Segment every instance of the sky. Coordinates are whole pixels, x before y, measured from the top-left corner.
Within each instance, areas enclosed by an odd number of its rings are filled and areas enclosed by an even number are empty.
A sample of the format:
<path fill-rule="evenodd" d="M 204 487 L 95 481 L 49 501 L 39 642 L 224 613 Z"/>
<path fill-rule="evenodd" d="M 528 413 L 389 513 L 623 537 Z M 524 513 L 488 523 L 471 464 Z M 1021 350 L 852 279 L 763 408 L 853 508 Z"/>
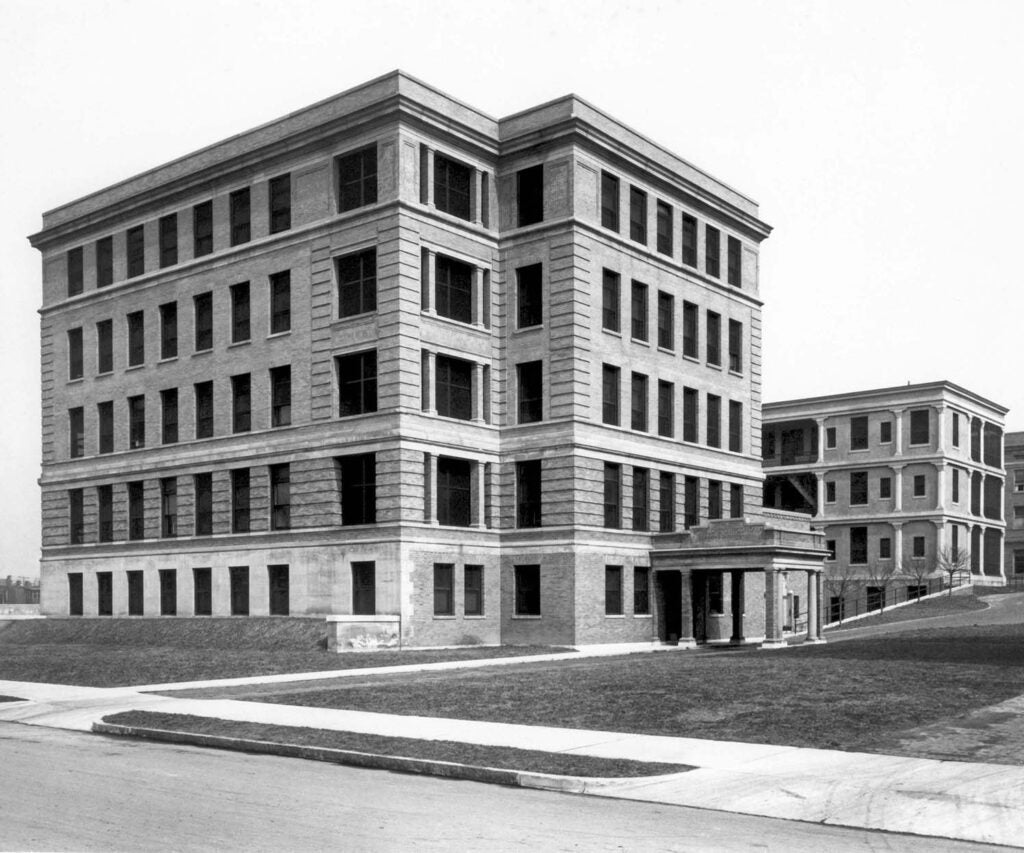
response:
<path fill-rule="evenodd" d="M 39 257 L 25 238 L 41 228 L 41 212 L 398 68 L 498 118 L 572 91 L 760 203 L 760 214 L 775 230 L 761 248 L 761 295 L 764 300 L 764 397 L 766 401 L 948 379 L 1008 407 L 1007 428 L 1024 430 L 1024 389 L 1013 355 L 1024 306 L 1018 234 L 1024 190 L 1024 3 L 1013 0 L 828 0 L 674 0 L 514 0 L 242 2 L 177 0 L 170 4 L 114 0 L 0 0 L 0 283 L 5 303 L 0 315 L 0 448 L 0 576 L 39 575 Z"/>

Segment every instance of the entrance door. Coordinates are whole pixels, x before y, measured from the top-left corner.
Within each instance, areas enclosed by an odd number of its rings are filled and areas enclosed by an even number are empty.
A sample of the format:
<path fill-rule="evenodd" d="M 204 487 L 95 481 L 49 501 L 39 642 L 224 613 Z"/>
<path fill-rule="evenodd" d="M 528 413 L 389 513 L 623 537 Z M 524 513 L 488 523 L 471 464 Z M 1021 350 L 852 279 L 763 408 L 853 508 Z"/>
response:
<path fill-rule="evenodd" d="M 143 572 L 138 570 L 127 571 L 128 601 L 128 614 L 137 616 L 142 615 L 144 611 L 143 584 Z"/>
<path fill-rule="evenodd" d="M 113 612 L 113 595 L 112 572 L 98 572 L 96 576 L 97 580 L 97 611 L 99 616 L 111 616 Z"/>
<path fill-rule="evenodd" d="M 83 615 L 83 577 L 81 573 L 69 573 L 68 578 L 69 604 L 69 615 L 75 616 L 79 616 Z"/>
<path fill-rule="evenodd" d="M 159 570 L 160 592 L 160 611 L 161 615 L 175 615 L 177 602 L 177 588 L 176 579 L 177 571 L 173 569 Z"/>
<path fill-rule="evenodd" d="M 657 593 L 659 600 L 659 610 L 662 615 L 660 639 L 664 642 L 677 642 L 682 632 L 682 617 L 681 574 L 677 571 L 660 571 L 656 573 Z"/>

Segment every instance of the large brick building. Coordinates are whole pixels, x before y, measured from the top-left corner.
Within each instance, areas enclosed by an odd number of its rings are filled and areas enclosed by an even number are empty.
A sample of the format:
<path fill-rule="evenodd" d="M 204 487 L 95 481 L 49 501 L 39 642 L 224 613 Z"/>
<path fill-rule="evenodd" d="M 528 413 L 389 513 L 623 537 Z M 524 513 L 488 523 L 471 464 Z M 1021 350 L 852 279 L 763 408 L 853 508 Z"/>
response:
<path fill-rule="evenodd" d="M 783 512 L 761 518 L 759 245 L 769 232 L 754 202 L 572 95 L 497 120 L 397 72 L 53 210 L 31 242 L 42 252 L 43 522 L 42 611 L 88 615 L 327 614 L 356 642 L 394 641 L 422 645 L 480 642 L 576 643 L 739 638 L 746 633 L 779 641 L 786 572 L 805 572 L 814 591 L 823 554 L 821 541 Z"/>
<path fill-rule="evenodd" d="M 1004 563 L 1004 570 L 1008 580 L 1012 578 L 1015 583 L 1024 582 L 1024 432 L 1007 432 L 1004 437 L 1005 465 L 1006 478 L 1005 483 L 1005 520 L 1007 524 Z"/>

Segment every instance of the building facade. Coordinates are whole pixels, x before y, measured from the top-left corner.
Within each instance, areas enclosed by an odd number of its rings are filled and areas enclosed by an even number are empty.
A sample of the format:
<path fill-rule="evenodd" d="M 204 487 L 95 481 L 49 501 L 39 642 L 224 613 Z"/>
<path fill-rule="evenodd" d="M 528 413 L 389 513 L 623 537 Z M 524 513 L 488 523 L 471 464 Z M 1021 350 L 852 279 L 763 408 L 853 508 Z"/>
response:
<path fill-rule="evenodd" d="M 1006 432 L 1004 439 L 1005 491 L 1005 505 L 1006 535 L 1004 569 L 1007 579 L 1020 583 L 1024 581 L 1024 432 Z"/>
<path fill-rule="evenodd" d="M 827 581 L 833 593 L 848 579 L 867 587 L 868 600 L 882 605 L 894 586 L 906 585 L 909 596 L 917 595 L 924 579 L 959 569 L 976 584 L 1004 584 L 1003 555 L 1003 428 L 1006 409 L 950 382 L 938 382 L 765 404 L 763 411 L 764 504 L 768 507 L 806 513 L 825 536 L 829 557 L 826 563 Z M 840 618 L 841 595 L 832 595 L 833 618 Z"/>
<path fill-rule="evenodd" d="M 700 594 L 690 597 L 689 528 L 761 514 L 759 245 L 769 232 L 754 202 L 572 95 L 497 121 L 402 73 L 396 72 L 44 214 L 43 230 L 30 239 L 42 254 L 43 613 L 89 615 L 326 614 L 359 641 L 438 645 L 479 642 L 584 643 L 690 639 L 705 612 L 724 608 L 743 591 L 718 574 L 699 575 Z M 816 579 L 822 543 L 806 531 L 803 551 L 750 557 L 749 569 L 769 572 L 774 596 L 788 566 Z M 749 611 L 774 612 L 751 592 Z M 782 630 L 768 614 L 762 635 Z"/>

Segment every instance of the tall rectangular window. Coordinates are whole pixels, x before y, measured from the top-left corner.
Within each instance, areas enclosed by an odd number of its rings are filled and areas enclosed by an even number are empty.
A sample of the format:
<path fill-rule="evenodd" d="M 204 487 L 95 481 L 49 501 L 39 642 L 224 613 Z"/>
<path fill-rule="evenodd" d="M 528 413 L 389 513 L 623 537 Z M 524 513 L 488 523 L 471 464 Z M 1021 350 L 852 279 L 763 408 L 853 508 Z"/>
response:
<path fill-rule="evenodd" d="M 670 472 L 659 472 L 659 532 L 671 532 L 675 530 L 675 475 Z"/>
<path fill-rule="evenodd" d="M 699 347 L 699 322 L 698 305 L 684 301 L 683 306 L 683 355 L 697 360 Z"/>
<path fill-rule="evenodd" d="M 271 311 L 270 334 L 277 334 L 289 331 L 291 327 L 291 304 L 290 271 L 287 270 L 270 275 L 270 299 Z"/>
<path fill-rule="evenodd" d="M 163 268 L 177 264 L 178 260 L 178 227 L 176 214 L 170 214 L 159 219 L 159 266 Z"/>
<path fill-rule="evenodd" d="M 658 292 L 658 347 L 666 349 L 674 349 L 674 298 L 670 293 Z"/>
<path fill-rule="evenodd" d="M 161 360 L 176 358 L 178 353 L 177 310 L 177 302 L 170 302 L 159 306 L 159 311 L 161 331 L 161 343 L 160 356 Z"/>
<path fill-rule="evenodd" d="M 648 341 L 648 285 L 633 280 L 631 290 L 631 335 L 634 340 Z"/>
<path fill-rule="evenodd" d="M 346 526 L 376 523 L 376 477 L 375 454 L 371 453 L 339 457 L 337 461 L 340 480 L 342 526 Z"/>
<path fill-rule="evenodd" d="M 139 449 L 145 447 L 145 399 L 144 395 L 128 397 L 129 423 L 129 449 Z"/>
<path fill-rule="evenodd" d="M 377 355 L 375 350 L 336 357 L 339 389 L 339 417 L 375 412 L 377 411 Z"/>
<path fill-rule="evenodd" d="M 604 528 L 621 528 L 621 465 L 607 462 L 604 465 Z"/>
<path fill-rule="evenodd" d="M 98 532 L 98 542 L 113 542 L 113 490 L 111 484 L 97 486 Z"/>
<path fill-rule="evenodd" d="M 144 364 L 145 356 L 144 311 L 138 311 L 127 314 L 128 354 L 128 367 Z"/>
<path fill-rule="evenodd" d="M 435 616 L 454 616 L 454 563 L 434 563 L 433 570 L 433 612 Z"/>
<path fill-rule="evenodd" d="M 250 321 L 251 313 L 250 288 L 249 282 L 242 282 L 230 286 L 232 334 L 232 343 L 241 343 L 251 339 L 251 325 Z"/>
<path fill-rule="evenodd" d="M 956 412 L 952 412 L 952 447 L 960 447 L 960 415 Z"/>
<path fill-rule="evenodd" d="M 670 438 L 674 436 L 674 384 L 660 379 L 658 385 L 658 435 Z"/>
<path fill-rule="evenodd" d="M 247 432 L 251 430 L 251 374 L 242 374 L 231 377 L 232 395 L 232 433 Z"/>
<path fill-rule="evenodd" d="M 269 183 L 269 232 L 273 234 L 291 229 L 291 179 L 290 174 L 284 174 L 271 179 Z"/>
<path fill-rule="evenodd" d="M 434 155 L 434 200 L 435 208 L 467 221 L 471 219 L 471 186 L 473 170 L 468 166 L 439 154 Z"/>
<path fill-rule="evenodd" d="M 867 564 L 867 527 L 858 526 L 849 528 L 849 564 Z"/>
<path fill-rule="evenodd" d="M 929 427 L 929 410 L 925 409 L 915 410 L 910 412 L 910 445 L 917 445 L 928 444 L 930 440 Z"/>
<path fill-rule="evenodd" d="M 466 420 L 472 419 L 472 382 L 473 366 L 471 362 L 461 359 L 438 355 L 435 360 L 436 368 L 435 397 L 436 410 L 439 415 Z"/>
<path fill-rule="evenodd" d="M 195 517 L 194 522 L 196 535 L 212 535 L 213 504 L 212 497 L 212 473 L 202 473 L 194 475 L 194 490 L 195 500 L 194 507 Z"/>
<path fill-rule="evenodd" d="M 743 410 L 742 403 L 738 401 L 729 401 L 729 451 L 738 453 L 742 452 Z"/>
<path fill-rule="evenodd" d="M 524 528 L 540 527 L 542 523 L 542 477 L 541 460 L 532 460 L 520 461 L 516 463 L 516 489 L 517 527 Z"/>
<path fill-rule="evenodd" d="M 868 449 L 869 444 L 868 429 L 868 418 L 865 416 L 859 416 L 850 418 L 850 450 L 859 450 Z"/>
<path fill-rule="evenodd" d="M 177 481 L 175 477 L 160 479 L 161 509 L 161 536 L 165 538 L 174 538 L 177 534 Z"/>
<path fill-rule="evenodd" d="M 707 423 L 706 442 L 708 446 L 717 448 L 721 446 L 720 428 L 721 420 L 721 399 L 718 395 L 707 394 Z"/>
<path fill-rule="evenodd" d="M 284 365 L 270 369 L 271 401 L 271 427 L 277 427 L 291 425 L 291 365 Z"/>
<path fill-rule="evenodd" d="M 126 233 L 127 263 L 127 277 L 131 278 L 141 275 L 145 272 L 145 261 L 144 226 L 140 225 L 130 229 Z"/>
<path fill-rule="evenodd" d="M 522 424 L 543 421 L 543 361 L 534 361 L 517 365 L 518 422 Z"/>
<path fill-rule="evenodd" d="M 670 205 L 661 201 L 657 201 L 657 251 L 668 256 L 672 256 L 673 252 L 673 211 Z"/>
<path fill-rule="evenodd" d="M 634 567 L 633 574 L 633 609 L 634 615 L 646 615 L 650 614 L 650 567 Z"/>
<path fill-rule="evenodd" d="M 852 471 L 850 474 L 850 505 L 864 505 L 868 503 L 868 471 Z"/>
<path fill-rule="evenodd" d="M 602 372 L 602 389 L 603 393 L 602 410 L 602 422 L 611 425 L 620 425 L 620 382 L 621 372 L 620 368 L 604 364 Z"/>
<path fill-rule="evenodd" d="M 112 321 L 108 319 L 100 321 L 96 324 L 97 334 L 97 372 L 102 374 L 113 371 L 113 330 Z"/>
<path fill-rule="evenodd" d="M 648 376 L 634 372 L 631 376 L 631 429 L 647 432 L 648 426 Z"/>
<path fill-rule="evenodd" d="M 195 350 L 198 352 L 213 349 L 213 305 L 212 292 L 206 292 L 195 296 L 193 300 L 194 304 L 194 320 Z"/>
<path fill-rule="evenodd" d="M 879 477 L 879 498 L 884 499 L 888 499 L 892 497 L 892 481 L 890 477 Z M 955 484 L 955 479 L 956 469 L 953 469 L 954 473 L 954 486 Z M 954 502 L 956 499 L 954 496 Z"/>
<path fill-rule="evenodd" d="M 699 403 L 698 389 L 689 388 L 684 388 L 683 393 L 683 441 L 694 443 L 698 443 Z"/>
<path fill-rule="evenodd" d="M 721 519 L 723 514 L 722 499 L 722 482 L 717 480 L 712 480 L 708 479 L 708 520 Z"/>
<path fill-rule="evenodd" d="M 615 332 L 619 332 L 621 327 L 620 316 L 620 308 L 621 298 L 619 274 L 606 269 L 603 272 L 602 297 L 602 324 L 604 329 Z"/>
<path fill-rule="evenodd" d="M 686 476 L 684 482 L 684 525 L 686 529 L 699 525 L 700 520 L 699 507 L 699 478 L 694 476 Z"/>
<path fill-rule="evenodd" d="M 622 566 L 605 566 L 605 615 L 623 615 L 622 589 Z"/>
<path fill-rule="evenodd" d="M 472 284 L 473 268 L 469 265 L 438 254 L 436 259 L 435 274 L 435 307 L 438 315 L 466 323 L 472 323 Z"/>
<path fill-rule="evenodd" d="M 517 171 L 516 175 L 517 197 L 517 222 L 520 227 L 542 222 L 544 218 L 544 174 L 543 163 Z"/>
<path fill-rule="evenodd" d="M 84 543 L 84 493 L 82 488 L 68 490 L 69 502 L 69 543 L 73 545 Z"/>
<path fill-rule="evenodd" d="M 176 444 L 179 438 L 178 415 L 178 388 L 163 389 L 160 393 L 161 400 L 162 444 Z"/>
<path fill-rule="evenodd" d="M 230 245 L 234 246 L 248 242 L 251 238 L 251 222 L 250 191 L 248 187 L 230 193 L 229 200 Z"/>
<path fill-rule="evenodd" d="M 649 529 L 650 469 L 639 467 L 633 467 L 632 496 L 633 501 L 632 514 L 632 528 L 636 530 L 645 531 Z"/>
<path fill-rule="evenodd" d="M 437 464 L 437 475 L 438 479 L 436 493 L 438 523 L 442 525 L 469 527 L 472 522 L 472 503 L 471 496 L 472 464 L 469 460 L 440 457 Z"/>
<path fill-rule="evenodd" d="M 284 564 L 268 565 L 268 609 L 269 615 L 288 615 L 290 611 L 289 596 L 289 566 Z"/>
<path fill-rule="evenodd" d="M 729 324 L 729 370 L 737 373 L 742 372 L 743 362 L 742 350 L 743 348 L 743 326 L 742 322 L 730 319 Z"/>
<path fill-rule="evenodd" d="M 377 311 L 376 249 L 369 249 L 364 251 L 337 258 L 336 264 L 339 294 L 338 298 L 339 310 L 339 317 L 347 317 Z"/>
<path fill-rule="evenodd" d="M 708 275 L 717 278 L 720 276 L 720 234 L 719 230 L 709 225 L 705 226 L 705 270 Z"/>
<path fill-rule="evenodd" d="M 601 222 L 602 226 L 616 232 L 619 232 L 620 188 L 620 183 L 618 178 L 606 172 L 601 172 Z"/>
<path fill-rule="evenodd" d="M 630 239 L 643 244 L 647 242 L 647 194 L 635 187 L 630 187 Z"/>
<path fill-rule="evenodd" d="M 68 376 L 69 380 L 74 380 L 82 378 L 84 373 L 83 342 L 83 335 L 81 327 L 68 330 L 67 335 L 68 357 Z"/>
<path fill-rule="evenodd" d="M 83 247 L 78 247 L 68 251 L 66 256 L 67 260 L 67 296 L 71 297 L 82 293 L 84 285 L 83 262 Z"/>
<path fill-rule="evenodd" d="M 514 616 L 541 616 L 541 596 L 540 565 L 515 565 L 514 570 L 514 585 L 515 589 Z"/>
<path fill-rule="evenodd" d="M 483 575 L 484 567 L 480 565 L 464 565 L 464 616 L 482 616 L 484 612 L 484 598 Z"/>
<path fill-rule="evenodd" d="M 271 496 L 270 517 L 270 530 L 286 530 L 290 528 L 290 509 L 291 505 L 290 490 L 290 467 L 288 463 L 272 465 L 269 468 Z"/>
<path fill-rule="evenodd" d="M 98 404 L 97 407 L 99 434 L 99 439 L 98 452 L 102 454 L 114 452 L 114 422 L 113 401 L 106 401 Z"/>
<path fill-rule="evenodd" d="M 85 451 L 85 438 L 84 407 L 76 407 L 69 410 L 69 454 L 71 458 L 78 458 L 83 456 Z"/>
<path fill-rule="evenodd" d="M 353 561 L 351 566 L 353 591 L 352 598 L 352 615 L 376 615 L 375 594 L 375 563 L 371 561 Z"/>
<path fill-rule="evenodd" d="M 230 614 L 236 616 L 249 615 L 250 609 L 250 601 L 249 568 L 245 566 L 229 566 L 229 592 Z"/>
<path fill-rule="evenodd" d="M 952 500 L 954 503 L 958 503 L 960 499 L 960 471 L 955 467 L 951 469 L 952 479 L 951 486 L 952 496 Z"/>
<path fill-rule="evenodd" d="M 96 240 L 96 259 L 97 287 L 104 287 L 113 283 L 113 238 L 110 236 Z"/>
<path fill-rule="evenodd" d="M 518 328 L 525 328 L 543 324 L 543 305 L 542 264 L 538 263 L 516 269 L 517 287 Z"/>
<path fill-rule="evenodd" d="M 706 360 L 709 365 L 721 365 L 721 316 L 717 313 L 709 310 L 706 314 Z"/>
<path fill-rule="evenodd" d="M 128 483 L 128 539 L 133 540 L 140 540 L 145 537 L 144 486 L 144 481 L 133 481 Z"/>
<path fill-rule="evenodd" d="M 342 156 L 337 159 L 339 213 L 376 203 L 378 190 L 377 169 L 377 150 L 376 144 Z"/>
<path fill-rule="evenodd" d="M 248 468 L 231 470 L 232 506 L 232 533 L 238 533 L 248 532 L 250 528 L 250 473 Z"/>
<path fill-rule="evenodd" d="M 730 518 L 744 518 L 744 490 L 742 484 L 734 483 L 730 483 Z"/>
<path fill-rule="evenodd" d="M 198 258 L 213 252 L 213 212 L 212 201 L 207 201 L 193 206 L 193 249 L 194 257 Z"/>
<path fill-rule="evenodd" d="M 742 280 L 742 261 L 741 244 L 738 238 L 730 236 L 727 239 L 727 278 L 728 284 L 741 288 Z"/>
<path fill-rule="evenodd" d="M 214 433 L 214 418 L 213 385 L 212 380 L 194 384 L 195 410 L 195 439 L 212 437 Z"/>
<path fill-rule="evenodd" d="M 696 268 L 698 260 L 697 255 L 697 222 L 696 218 L 687 214 L 683 214 L 682 219 L 682 262 L 687 265 Z"/>

